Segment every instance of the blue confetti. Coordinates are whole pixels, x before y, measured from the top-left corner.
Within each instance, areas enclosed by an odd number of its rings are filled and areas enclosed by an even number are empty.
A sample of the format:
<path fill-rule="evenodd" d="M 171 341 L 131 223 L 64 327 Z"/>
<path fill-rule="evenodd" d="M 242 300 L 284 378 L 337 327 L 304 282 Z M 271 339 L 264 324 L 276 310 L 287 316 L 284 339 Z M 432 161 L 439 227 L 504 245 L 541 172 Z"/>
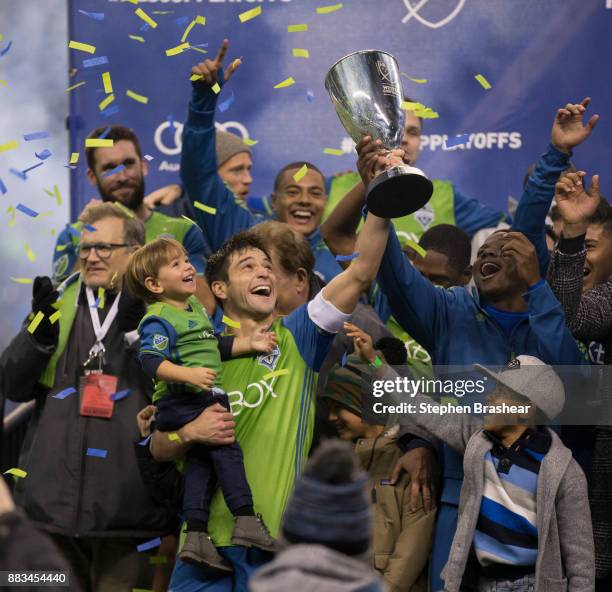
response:
<path fill-rule="evenodd" d="M 196 47 L 208 48 L 209 44 L 207 43 L 200 43 L 202 44 L 197 44 L 193 46 Z"/>
<path fill-rule="evenodd" d="M 231 105 L 234 101 L 235 97 L 233 92 L 232 90 L 231 96 L 227 99 L 219 104 L 218 105 L 218 109 L 220 112 L 224 112 L 228 110 Z"/>
<path fill-rule="evenodd" d="M 78 167 L 75 165 L 64 165 L 64 168 L 68 168 L 72 170 L 76 169 Z"/>
<path fill-rule="evenodd" d="M 19 203 L 16 207 L 17 210 L 20 211 L 30 217 L 35 218 L 39 215 L 39 213 L 31 209 L 23 204 Z"/>
<path fill-rule="evenodd" d="M 40 131 L 42 132 L 35 132 L 28 134 L 23 135 L 25 141 L 30 141 L 34 140 L 47 138 L 50 136 L 49 132 L 45 131 Z"/>
<path fill-rule="evenodd" d="M 345 350 L 342 356 L 341 365 L 343 367 L 347 366 L 346 365 L 347 361 L 347 353 Z"/>
<path fill-rule="evenodd" d="M 89 224 L 85 224 L 83 227 L 83 229 L 88 231 L 91 232 L 96 232 L 97 230 L 97 228 Z"/>
<path fill-rule="evenodd" d="M 103 174 L 102 177 L 105 178 L 116 174 L 123 171 L 126 167 L 123 165 L 118 165 L 118 166 Z"/>
<path fill-rule="evenodd" d="M 103 449 L 92 448 L 88 448 L 87 451 L 86 455 L 88 456 L 102 458 L 106 458 L 108 453 L 108 451 Z"/>
<path fill-rule="evenodd" d="M 42 160 L 45 160 L 51 156 L 53 154 L 47 149 L 46 149 L 39 153 L 36 153 L 35 151 L 35 155 L 38 159 Z"/>
<path fill-rule="evenodd" d="M 6 194 L 7 193 L 7 189 L 3 181 L 0 178 L 0 191 L 2 194 Z"/>
<path fill-rule="evenodd" d="M 76 237 L 80 237 L 82 233 L 71 225 L 67 227 L 67 229 L 68 233 Z"/>
<path fill-rule="evenodd" d="M 93 304 L 90 304 L 89 307 L 93 309 L 94 308 L 98 308 L 101 300 L 100 301 L 100 297 L 98 297 Z"/>
<path fill-rule="evenodd" d="M 468 141 L 470 135 L 466 133 L 458 135 L 454 138 L 450 138 L 446 140 L 446 149 L 456 146 L 464 144 Z"/>
<path fill-rule="evenodd" d="M 107 118 L 119 112 L 119 107 L 116 105 L 112 105 L 100 113 Z"/>
<path fill-rule="evenodd" d="M 160 546 L 161 544 L 161 539 L 158 537 L 156 538 L 141 544 L 137 546 L 137 551 L 140 552 L 146 551 Z"/>
<path fill-rule="evenodd" d="M 178 25 L 183 25 L 188 23 L 189 21 L 189 17 L 185 16 L 184 16 L 176 19 L 177 26 Z"/>
<path fill-rule="evenodd" d="M 96 58 L 84 59 L 83 62 L 83 67 L 86 68 L 97 66 L 105 64 L 108 64 L 109 62 L 108 58 L 105 56 L 101 56 Z"/>
<path fill-rule="evenodd" d="M 102 12 L 90 12 L 79 9 L 78 12 L 94 20 L 99 21 L 103 21 L 106 15 Z"/>
<path fill-rule="evenodd" d="M 4 50 L 0 51 L 0 57 L 5 55 L 10 49 L 12 45 L 12 41 L 10 41 L 7 46 Z"/>
<path fill-rule="evenodd" d="M 151 434 L 139 442 L 138 441 L 138 445 L 143 446 L 147 446 L 149 443 L 152 437 L 152 434 Z"/>
<path fill-rule="evenodd" d="M 126 389 L 115 393 L 110 396 L 110 400 L 114 401 L 118 401 L 125 398 L 131 393 L 131 389 Z"/>
<path fill-rule="evenodd" d="M 27 177 L 24 173 L 13 168 L 10 168 L 9 171 L 11 173 L 18 177 L 24 181 L 28 178 Z"/>
<path fill-rule="evenodd" d="M 140 27 L 140 31 L 143 32 L 147 32 L 149 29 L 150 28 L 148 24 L 146 23 L 144 23 L 143 26 Z"/>
<path fill-rule="evenodd" d="M 52 398 L 56 398 L 57 399 L 62 400 L 71 395 L 72 394 L 77 392 L 75 388 L 73 387 L 69 387 L 52 396 Z"/>
<path fill-rule="evenodd" d="M 111 127 L 107 127 L 103 132 L 102 134 L 97 137 L 100 139 L 105 139 L 108 134 L 111 130 Z"/>
<path fill-rule="evenodd" d="M 350 255 L 338 255 L 334 258 L 338 261 L 350 261 L 358 257 L 359 257 L 359 253 L 355 252 L 357 253 L 353 253 Z"/>
<path fill-rule="evenodd" d="M 314 101 L 315 96 L 313 91 L 308 90 L 306 94 L 307 100 L 310 104 L 311 103 Z"/>
<path fill-rule="evenodd" d="M 44 165 L 44 162 L 40 162 L 28 168 L 23 170 L 22 173 L 25 175 L 30 171 L 34 169 Z"/>

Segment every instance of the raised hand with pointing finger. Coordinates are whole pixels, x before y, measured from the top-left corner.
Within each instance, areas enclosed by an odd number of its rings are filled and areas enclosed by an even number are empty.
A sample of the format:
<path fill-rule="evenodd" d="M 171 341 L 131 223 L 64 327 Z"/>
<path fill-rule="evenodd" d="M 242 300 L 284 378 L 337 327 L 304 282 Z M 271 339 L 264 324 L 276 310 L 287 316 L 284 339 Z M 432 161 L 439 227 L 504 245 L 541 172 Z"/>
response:
<path fill-rule="evenodd" d="M 229 46 L 229 41 L 224 39 L 217 54 L 213 60 L 208 59 L 192 67 L 192 75 L 201 77 L 197 82 L 203 83 L 212 87 L 216 82 L 219 82 L 218 75 Z M 242 63 L 240 59 L 236 59 L 228 66 L 224 73 L 224 77 L 220 84 L 221 87 L 223 83 L 228 81 L 239 66 Z"/>

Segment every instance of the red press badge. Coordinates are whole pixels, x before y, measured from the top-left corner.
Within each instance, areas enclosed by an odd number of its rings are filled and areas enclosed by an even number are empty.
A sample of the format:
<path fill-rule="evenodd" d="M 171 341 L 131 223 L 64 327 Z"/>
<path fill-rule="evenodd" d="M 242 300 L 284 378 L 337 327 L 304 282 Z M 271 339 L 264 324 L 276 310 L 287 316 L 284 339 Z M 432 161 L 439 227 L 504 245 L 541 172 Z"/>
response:
<path fill-rule="evenodd" d="M 116 392 L 118 377 L 99 373 L 91 373 L 81 377 L 80 392 L 80 412 L 81 416 L 89 416 L 112 419 L 114 403 L 109 397 Z"/>

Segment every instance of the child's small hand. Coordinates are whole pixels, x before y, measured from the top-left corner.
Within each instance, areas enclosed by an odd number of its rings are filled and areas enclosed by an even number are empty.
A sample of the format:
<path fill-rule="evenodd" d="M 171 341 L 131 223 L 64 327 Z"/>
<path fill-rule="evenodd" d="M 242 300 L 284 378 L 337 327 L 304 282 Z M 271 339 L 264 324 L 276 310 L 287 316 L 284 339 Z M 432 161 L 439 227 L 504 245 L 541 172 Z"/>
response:
<path fill-rule="evenodd" d="M 157 409 L 155 405 L 149 405 L 138 412 L 137 416 L 137 422 L 140 434 L 142 438 L 148 437 L 151 433 L 151 424 L 154 419 Z"/>
<path fill-rule="evenodd" d="M 370 336 L 354 324 L 345 322 L 344 327 L 347 336 L 353 338 L 353 342 L 355 351 L 365 363 L 373 363 L 377 357 L 377 353 L 374 349 L 371 336 Z"/>
<path fill-rule="evenodd" d="M 253 351 L 263 353 L 271 353 L 277 345 L 277 338 L 274 332 L 267 331 L 267 327 L 259 327 L 253 334 L 250 339 L 250 345 Z"/>
<path fill-rule="evenodd" d="M 214 370 L 202 367 L 188 368 L 188 378 L 187 382 L 201 389 L 206 390 L 210 389 L 215 385 L 216 373 Z"/>

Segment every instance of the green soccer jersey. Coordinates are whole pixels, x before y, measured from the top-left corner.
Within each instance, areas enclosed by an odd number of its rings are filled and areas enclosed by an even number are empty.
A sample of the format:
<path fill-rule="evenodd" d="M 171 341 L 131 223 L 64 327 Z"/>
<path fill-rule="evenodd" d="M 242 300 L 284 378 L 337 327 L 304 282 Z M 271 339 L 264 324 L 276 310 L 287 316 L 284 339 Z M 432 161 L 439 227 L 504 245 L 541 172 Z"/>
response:
<path fill-rule="evenodd" d="M 252 491 L 255 512 L 260 513 L 274 537 L 278 534 L 284 509 L 292 491 L 295 479 L 306 461 L 313 435 L 316 387 L 319 369 L 334 336 L 317 327 L 310 318 L 305 304 L 285 318 L 276 321 L 271 329 L 276 332 L 278 345 L 273 353 L 232 359 L 223 363 L 222 387 L 228 395 L 236 423 L 236 438 L 243 451 L 246 474 Z M 209 533 L 217 546 L 230 546 L 233 518 L 225 503 L 221 493 L 218 489 L 210 506 Z"/>
<path fill-rule="evenodd" d="M 205 310 L 195 296 L 188 298 L 188 309 L 181 309 L 165 303 L 159 302 L 150 305 L 138 328 L 141 343 L 140 357 L 151 355 L 156 356 L 180 366 L 209 368 L 217 373 L 216 386 L 222 386 L 222 369 L 218 343 Z M 156 380 L 153 401 L 154 403 L 169 392 L 198 392 L 202 390 L 192 385 L 169 383 Z"/>

